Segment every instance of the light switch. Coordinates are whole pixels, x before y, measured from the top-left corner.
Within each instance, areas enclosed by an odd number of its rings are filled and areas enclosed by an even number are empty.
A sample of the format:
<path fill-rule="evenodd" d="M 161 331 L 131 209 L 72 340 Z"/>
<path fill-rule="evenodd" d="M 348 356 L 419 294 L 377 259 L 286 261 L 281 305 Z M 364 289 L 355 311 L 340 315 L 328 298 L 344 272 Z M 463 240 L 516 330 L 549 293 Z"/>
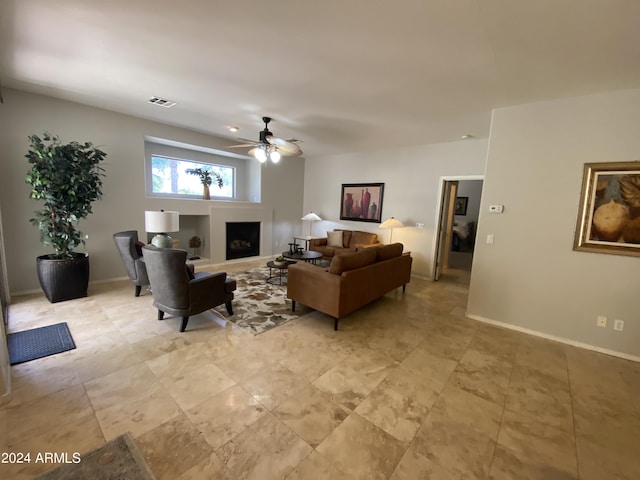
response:
<path fill-rule="evenodd" d="M 489 244 L 494 244 L 494 235 L 492 234 L 488 234 L 487 236 L 486 243 Z"/>

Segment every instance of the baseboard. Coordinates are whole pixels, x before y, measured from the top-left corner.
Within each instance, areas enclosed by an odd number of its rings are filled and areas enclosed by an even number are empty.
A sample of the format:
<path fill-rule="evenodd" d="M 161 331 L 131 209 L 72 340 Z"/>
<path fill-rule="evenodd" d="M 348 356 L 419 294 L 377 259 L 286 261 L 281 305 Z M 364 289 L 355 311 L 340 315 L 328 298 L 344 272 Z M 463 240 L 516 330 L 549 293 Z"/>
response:
<path fill-rule="evenodd" d="M 202 269 L 205 268 L 215 268 L 227 265 L 258 260 L 264 260 L 265 264 L 275 256 L 271 255 L 269 256 L 253 257 L 249 257 L 225 261 L 221 263 L 208 263 L 196 265 L 196 268 Z M 98 280 L 90 281 L 88 286 L 114 282 L 119 281 L 129 280 L 129 276 L 118 277 Z M 9 293 L 11 297 L 35 294 L 44 294 L 41 288 L 33 289 Z"/>
<path fill-rule="evenodd" d="M 465 316 L 470 319 L 520 332 L 542 338 L 588 350 L 640 363 L 640 357 L 608 349 L 603 348 L 588 344 L 552 335 L 522 327 L 486 318 L 481 316 L 466 313 Z"/>

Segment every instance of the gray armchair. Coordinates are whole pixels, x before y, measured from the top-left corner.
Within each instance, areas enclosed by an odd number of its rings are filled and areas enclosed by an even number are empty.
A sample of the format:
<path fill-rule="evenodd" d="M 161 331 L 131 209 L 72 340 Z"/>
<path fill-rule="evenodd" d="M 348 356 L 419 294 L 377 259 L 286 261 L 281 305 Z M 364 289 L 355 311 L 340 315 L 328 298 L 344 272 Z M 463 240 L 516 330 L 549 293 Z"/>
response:
<path fill-rule="evenodd" d="M 237 283 L 231 278 L 227 278 L 226 272 L 213 274 L 202 272 L 195 273 L 192 279 L 186 267 L 187 251 L 178 249 L 161 248 L 148 245 L 142 248 L 154 300 L 153 304 L 158 310 L 158 320 L 162 320 L 165 313 L 182 317 L 181 333 L 185 330 L 189 317 L 215 307 L 224 303 L 229 314 L 233 316 L 232 302 Z"/>
<path fill-rule="evenodd" d="M 120 254 L 130 279 L 135 284 L 135 295 L 137 298 L 140 294 L 142 286 L 149 285 L 149 281 L 145 264 L 141 254 L 138 249 L 139 248 L 138 233 L 134 230 L 129 230 L 116 233 L 112 236 Z"/>

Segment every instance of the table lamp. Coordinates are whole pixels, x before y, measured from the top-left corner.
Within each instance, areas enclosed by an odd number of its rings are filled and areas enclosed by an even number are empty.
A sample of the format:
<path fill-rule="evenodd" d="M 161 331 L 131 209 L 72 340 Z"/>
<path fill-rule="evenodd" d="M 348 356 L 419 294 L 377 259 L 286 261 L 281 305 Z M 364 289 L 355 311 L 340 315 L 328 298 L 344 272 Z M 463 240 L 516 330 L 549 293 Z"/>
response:
<path fill-rule="evenodd" d="M 145 231 L 151 233 L 158 233 L 152 238 L 151 243 L 158 248 L 171 248 L 173 245 L 173 240 L 166 232 L 175 232 L 179 231 L 179 212 L 175 211 L 167 211 L 161 210 L 159 211 L 145 211 Z"/>

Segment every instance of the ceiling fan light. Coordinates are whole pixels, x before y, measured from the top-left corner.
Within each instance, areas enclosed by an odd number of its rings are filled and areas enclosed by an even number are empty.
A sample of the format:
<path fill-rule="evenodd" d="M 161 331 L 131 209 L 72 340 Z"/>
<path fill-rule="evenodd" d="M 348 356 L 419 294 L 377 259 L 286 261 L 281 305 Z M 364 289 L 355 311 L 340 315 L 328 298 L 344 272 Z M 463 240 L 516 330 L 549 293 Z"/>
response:
<path fill-rule="evenodd" d="M 267 159 L 267 154 L 263 148 L 256 148 L 253 153 L 255 158 L 261 163 L 264 163 Z"/>
<path fill-rule="evenodd" d="M 280 160 L 281 159 L 281 155 L 279 151 L 278 150 L 274 150 L 270 152 L 269 157 L 273 163 L 278 163 Z"/>

